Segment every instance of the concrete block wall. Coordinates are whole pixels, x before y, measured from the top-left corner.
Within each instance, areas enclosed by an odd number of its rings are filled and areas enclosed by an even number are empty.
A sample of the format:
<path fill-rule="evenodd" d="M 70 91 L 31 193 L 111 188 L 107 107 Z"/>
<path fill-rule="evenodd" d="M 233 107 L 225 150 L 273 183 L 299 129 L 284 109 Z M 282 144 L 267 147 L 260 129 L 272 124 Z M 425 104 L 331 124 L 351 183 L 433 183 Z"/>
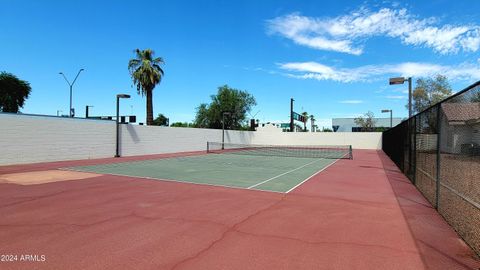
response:
<path fill-rule="evenodd" d="M 382 149 L 382 132 L 304 132 L 297 132 L 293 133 L 283 132 L 279 133 L 275 132 L 257 132 L 252 143 L 259 144 L 288 145 L 352 145 L 353 149 Z"/>
<path fill-rule="evenodd" d="M 222 130 L 214 129 L 182 128 L 150 126 L 126 125 L 121 125 L 120 154 L 123 156 L 146 155 L 151 154 L 178 152 L 197 151 L 206 150 L 206 145 L 207 141 L 213 141 L 217 142 L 221 141 L 222 135 Z M 230 142 L 251 144 L 255 132 L 247 131 L 225 131 L 225 141 Z"/>
<path fill-rule="evenodd" d="M 115 155 L 116 131 L 114 121 L 108 121 L 72 118 L 0 113 L 0 165 L 33 163 L 66 160 L 89 159 L 111 157 Z M 206 150 L 206 141 L 220 142 L 222 137 L 222 131 L 213 129 L 180 128 L 130 125 L 121 125 L 120 132 L 120 155 L 127 156 Z M 231 131 L 225 131 L 225 142 L 253 144 L 286 145 L 352 145 L 354 149 L 381 149 L 381 133 L 293 133 L 271 132 Z"/>
<path fill-rule="evenodd" d="M 115 150 L 115 123 L 112 121 L 106 121 L 56 117 L 0 113 L 0 165 L 32 163 L 65 160 L 89 159 L 96 158 L 111 157 Z"/>

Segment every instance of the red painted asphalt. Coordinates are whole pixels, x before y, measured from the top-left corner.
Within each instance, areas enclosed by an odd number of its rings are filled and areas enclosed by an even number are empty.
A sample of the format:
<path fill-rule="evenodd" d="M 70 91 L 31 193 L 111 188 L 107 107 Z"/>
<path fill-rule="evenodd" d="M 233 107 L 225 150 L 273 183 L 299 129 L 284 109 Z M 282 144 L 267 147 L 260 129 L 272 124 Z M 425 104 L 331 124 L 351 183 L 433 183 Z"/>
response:
<path fill-rule="evenodd" d="M 45 262 L 0 262 L 0 269 L 413 269 L 479 269 L 480 265 L 472 252 L 420 194 L 381 151 L 354 151 L 355 160 L 340 160 L 290 193 L 284 194 L 104 175 L 93 178 L 25 186 L 13 184 L 0 184 L 0 254 L 22 254 L 45 255 Z M 105 159 L 100 161 L 62 162 L 18 166 L 0 167 L 0 174 L 50 169 L 67 166 L 114 162 L 119 160 Z M 140 159 L 136 157 L 119 161 Z"/>

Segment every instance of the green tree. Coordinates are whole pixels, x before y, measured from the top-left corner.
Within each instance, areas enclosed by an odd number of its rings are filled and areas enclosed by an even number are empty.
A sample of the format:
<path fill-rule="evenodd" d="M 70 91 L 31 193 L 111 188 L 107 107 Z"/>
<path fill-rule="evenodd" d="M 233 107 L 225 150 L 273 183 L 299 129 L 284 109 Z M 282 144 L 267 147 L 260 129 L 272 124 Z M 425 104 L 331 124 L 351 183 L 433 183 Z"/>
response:
<path fill-rule="evenodd" d="M 175 122 L 170 125 L 172 127 L 194 127 L 194 124 L 193 123 L 181 122 Z"/>
<path fill-rule="evenodd" d="M 169 119 L 164 115 L 162 114 L 158 114 L 158 115 L 153 121 L 151 125 L 162 126 L 168 126 Z"/>
<path fill-rule="evenodd" d="M 226 113 L 225 117 L 225 129 L 243 129 L 244 127 L 248 128 L 247 119 L 247 113 L 251 111 L 252 107 L 256 105 L 256 102 L 254 97 L 246 91 L 230 88 L 227 84 L 218 88 L 218 91 L 216 95 L 211 95 L 211 100 L 210 104 L 202 103 L 197 108 L 194 124 L 196 127 L 207 128 L 222 128 L 222 121 L 224 113 Z"/>
<path fill-rule="evenodd" d="M 154 50 L 148 49 L 143 50 L 135 49 L 135 58 L 130 60 L 129 59 L 128 68 L 132 78 L 133 82 L 137 89 L 137 93 L 146 96 L 146 118 L 147 125 L 153 125 L 153 91 L 156 85 L 160 83 L 165 71 L 160 66 L 165 63 L 161 57 L 154 58 Z"/>
<path fill-rule="evenodd" d="M 325 128 L 325 126 L 322 130 L 322 132 L 333 132 L 333 130 L 329 128 Z"/>
<path fill-rule="evenodd" d="M 301 114 L 304 118 L 304 123 L 303 121 L 304 126 L 303 131 L 305 132 L 307 131 L 306 124 L 309 118 L 309 114 L 306 112 L 302 112 Z"/>
<path fill-rule="evenodd" d="M 19 109 L 23 108 L 25 100 L 29 97 L 31 90 L 30 84 L 29 83 L 18 78 L 14 75 L 10 73 L 4 72 L 0 72 L 0 111 L 7 112 L 18 113 Z"/>
<path fill-rule="evenodd" d="M 421 78 L 416 81 L 416 85 L 412 94 L 412 110 L 417 113 L 422 111 L 435 104 L 443 100 L 448 97 L 452 94 L 452 89 L 446 77 L 442 75 L 438 75 L 433 78 Z M 408 103 L 406 106 L 408 107 Z"/>
<path fill-rule="evenodd" d="M 375 121 L 373 112 L 369 111 L 362 116 L 360 116 L 354 119 L 355 124 L 363 130 L 361 131 L 373 131 L 375 127 Z"/>
<path fill-rule="evenodd" d="M 316 120 L 313 114 L 309 116 L 311 123 L 311 132 L 315 132 L 315 122 Z"/>

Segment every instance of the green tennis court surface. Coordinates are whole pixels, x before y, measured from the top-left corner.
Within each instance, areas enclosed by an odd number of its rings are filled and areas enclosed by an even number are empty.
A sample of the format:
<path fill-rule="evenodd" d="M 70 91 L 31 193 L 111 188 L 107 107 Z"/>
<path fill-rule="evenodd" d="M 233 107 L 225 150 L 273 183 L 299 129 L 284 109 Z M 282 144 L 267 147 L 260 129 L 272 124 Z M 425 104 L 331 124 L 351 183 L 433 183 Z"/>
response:
<path fill-rule="evenodd" d="M 336 159 L 293 157 L 265 156 L 221 154 L 208 154 L 205 155 L 159 159 L 91 166 L 72 167 L 67 169 L 87 172 L 149 178 L 153 179 L 213 185 L 280 192 L 288 192 L 321 170 L 333 163 Z"/>

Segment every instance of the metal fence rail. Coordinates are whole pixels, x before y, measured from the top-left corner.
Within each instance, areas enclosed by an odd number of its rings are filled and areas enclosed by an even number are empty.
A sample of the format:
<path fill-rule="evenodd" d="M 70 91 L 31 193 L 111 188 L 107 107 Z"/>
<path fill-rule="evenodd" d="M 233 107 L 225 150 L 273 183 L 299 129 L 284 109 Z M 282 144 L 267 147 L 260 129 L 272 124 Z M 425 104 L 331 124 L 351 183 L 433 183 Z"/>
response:
<path fill-rule="evenodd" d="M 383 150 L 438 211 L 456 230 L 475 251 L 480 255 L 480 81 L 444 100 L 415 115 L 393 128 L 383 132 Z"/>

